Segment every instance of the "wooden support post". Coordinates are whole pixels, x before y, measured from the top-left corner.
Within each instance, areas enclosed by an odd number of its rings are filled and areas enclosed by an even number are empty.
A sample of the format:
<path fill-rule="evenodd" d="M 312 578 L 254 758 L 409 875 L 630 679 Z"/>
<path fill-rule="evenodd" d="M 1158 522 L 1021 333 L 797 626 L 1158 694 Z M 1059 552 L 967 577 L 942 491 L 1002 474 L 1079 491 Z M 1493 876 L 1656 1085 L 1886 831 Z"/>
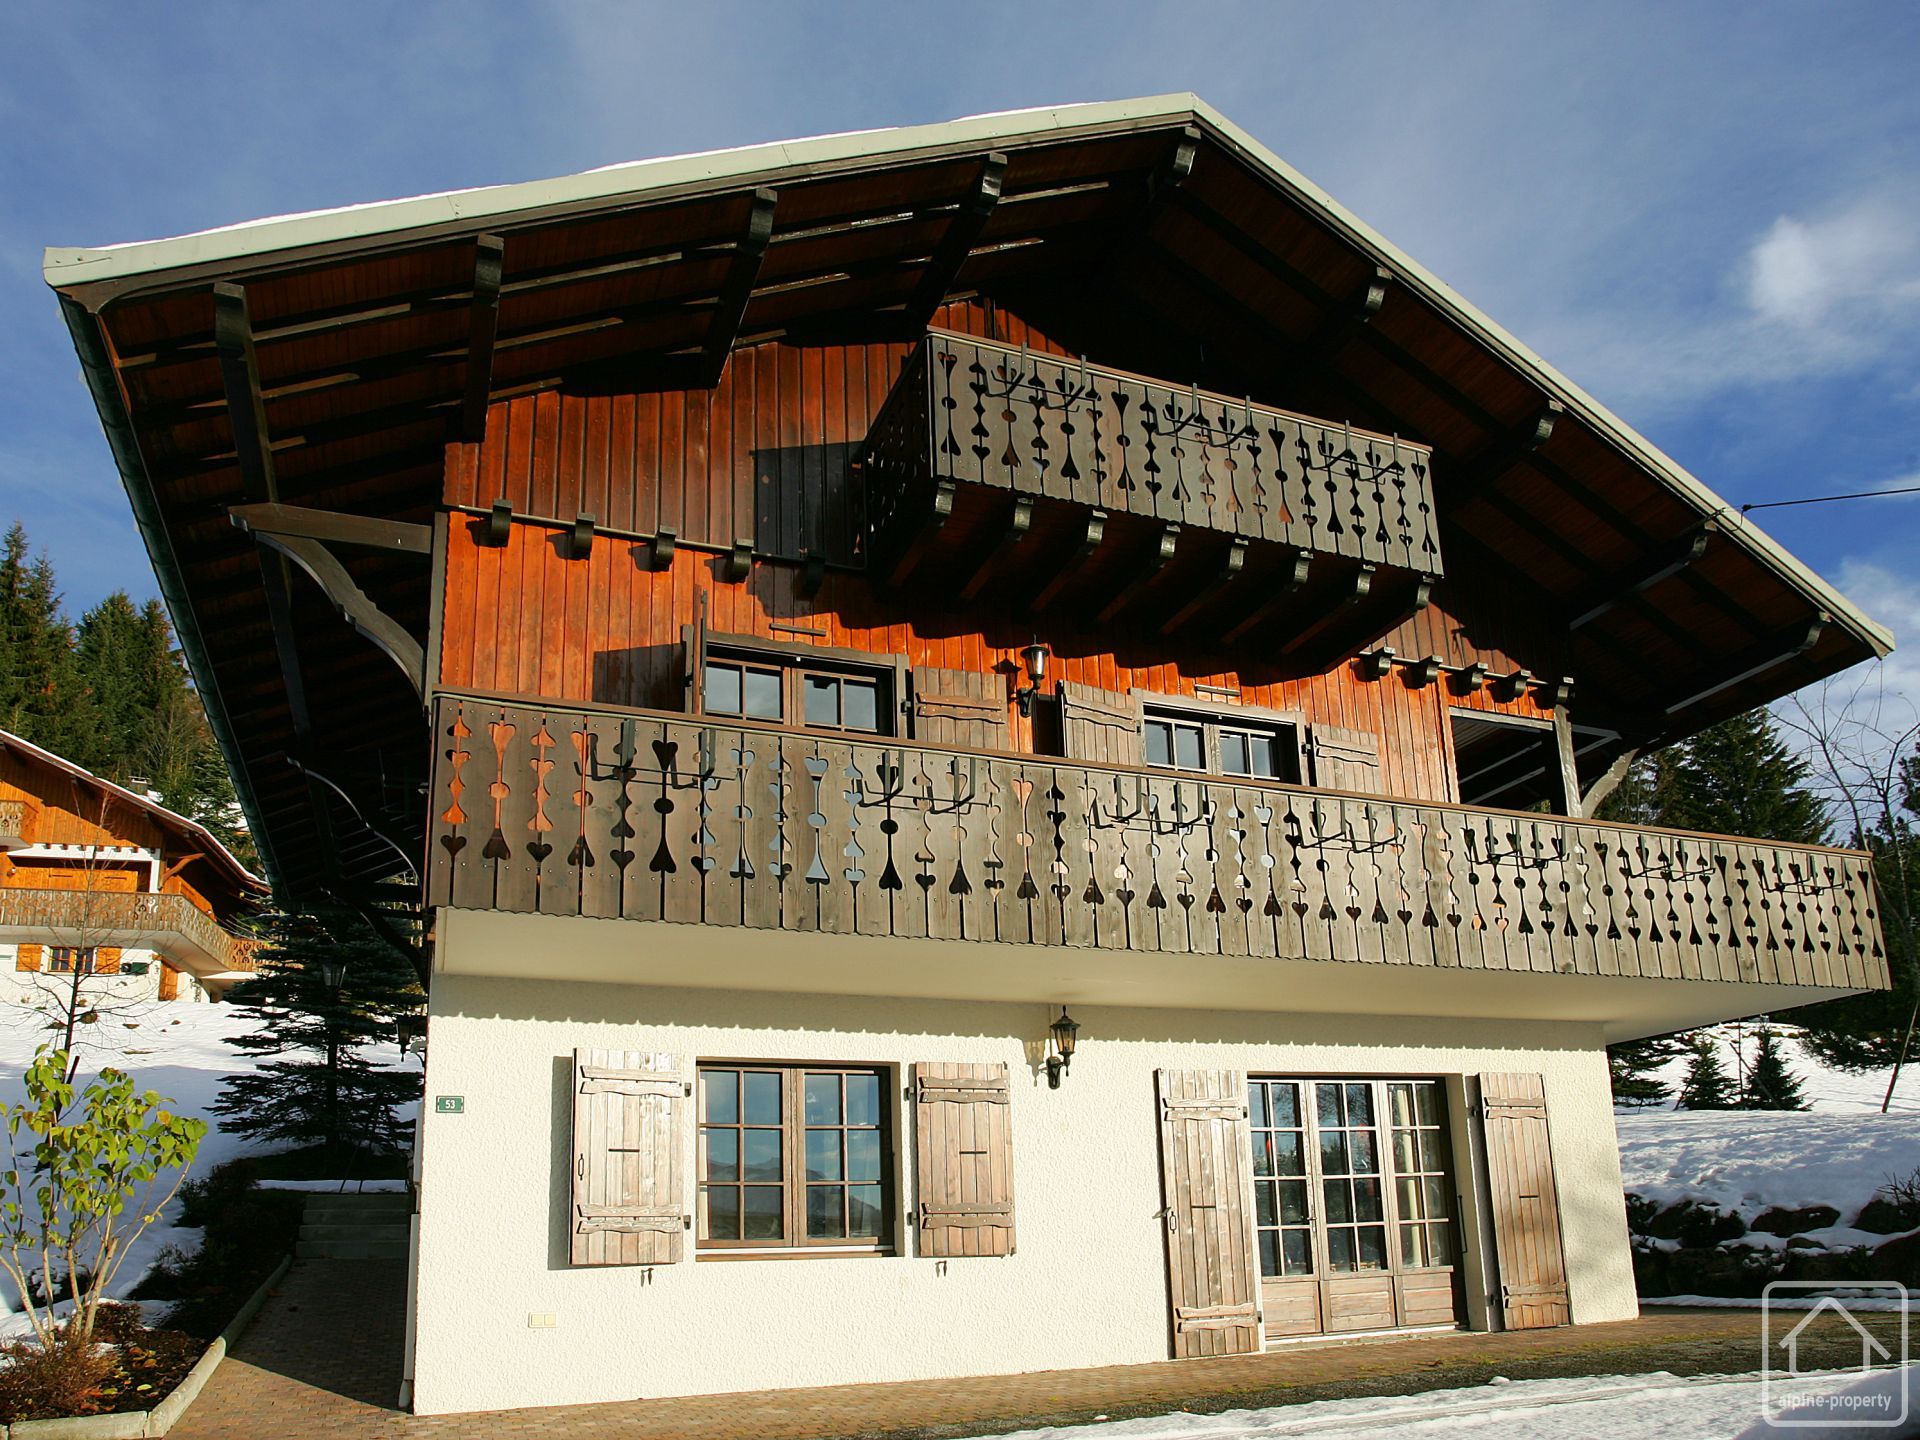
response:
<path fill-rule="evenodd" d="M 1621 751 L 1609 765 L 1607 769 L 1580 798 L 1580 815 L 1591 817 L 1624 779 L 1638 759 L 1641 752 L 1638 746 L 1629 746 Z"/>
<path fill-rule="evenodd" d="M 1035 596 L 1028 608 L 1033 613 L 1045 612 L 1074 583 L 1084 566 L 1100 548 L 1104 540 L 1107 515 L 1104 510 L 1094 509 L 1087 513 L 1080 532 L 1055 563 L 1052 576 Z"/>
<path fill-rule="evenodd" d="M 961 200 L 902 310 L 904 329 L 912 336 L 925 330 L 942 302 L 956 283 L 973 248 L 999 200 L 1008 157 L 1000 152 L 986 154 L 966 196 Z"/>
<path fill-rule="evenodd" d="M 461 420 L 462 439 L 469 444 L 484 441 L 490 400 L 504 256 L 504 241 L 500 236 L 483 234 L 476 238 L 475 263 Z"/>
<path fill-rule="evenodd" d="M 975 599 L 1018 549 L 1030 531 L 1034 510 L 1034 498 L 1026 495 L 1014 495 L 1007 517 L 1005 529 L 988 543 L 983 552 L 975 558 L 959 594 L 962 599 L 970 601 Z"/>
<path fill-rule="evenodd" d="M 772 234 L 778 195 L 773 189 L 759 188 L 753 193 L 744 234 L 737 242 L 716 299 L 708 334 L 701 350 L 699 365 L 700 384 L 708 389 L 717 384 L 737 338 Z"/>
<path fill-rule="evenodd" d="M 1555 711 L 1553 719 L 1553 735 L 1557 767 L 1560 813 L 1573 818 L 1579 818 L 1584 814 L 1572 728 L 1566 710 Z"/>

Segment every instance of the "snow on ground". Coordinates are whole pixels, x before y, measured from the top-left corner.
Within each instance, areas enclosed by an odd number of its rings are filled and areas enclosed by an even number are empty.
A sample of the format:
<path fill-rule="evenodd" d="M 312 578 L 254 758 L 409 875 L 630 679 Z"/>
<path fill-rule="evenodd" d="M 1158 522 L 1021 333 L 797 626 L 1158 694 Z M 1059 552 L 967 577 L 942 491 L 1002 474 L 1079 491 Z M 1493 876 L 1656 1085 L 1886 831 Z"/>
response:
<path fill-rule="evenodd" d="M 1837 1372 L 1795 1381 L 1797 1392 L 1822 1397 L 1815 1403 L 1841 1409 L 1851 1424 L 1825 1425 L 1810 1410 L 1788 1411 L 1789 1428 L 1765 1424 L 1761 1380 L 1757 1375 L 1676 1377 L 1669 1374 L 1509 1382 L 1395 1398 L 1364 1398 L 1201 1415 L 1182 1412 L 1168 1416 L 1017 1432 L 1000 1440 L 1259 1440 L 1263 1437 L 1391 1434 L 1437 1440 L 1493 1434 L 1504 1440 L 1661 1440 L 1674 1436 L 1702 1437 L 1795 1436 L 1801 1440 L 1915 1433 L 1915 1427 L 1862 1428 L 1859 1419 L 1920 1410 L 1920 1365 L 1869 1373 Z"/>
<path fill-rule="evenodd" d="M 140 1089 L 151 1089 L 172 1101 L 176 1112 L 208 1120 L 210 1126 L 188 1175 L 203 1176 L 229 1159 L 277 1146 L 262 1146 L 222 1132 L 210 1110 L 225 1076 L 253 1068 L 256 1059 L 225 1042 L 232 1036 L 257 1030 L 261 1022 L 255 1010 L 234 1004 L 155 1003 L 143 1010 L 105 1019 L 83 1055 L 79 1088 L 107 1065 L 132 1073 Z M 24 1007 L 0 1004 L 0 1100 L 13 1104 L 24 1097 L 23 1074 L 37 1047 L 49 1037 L 41 1018 Z M 177 1197 L 131 1249 L 108 1292 L 120 1296 L 135 1286 L 165 1246 L 196 1249 L 201 1232 L 169 1223 L 180 1211 Z M 0 1274 L 0 1337 L 28 1328 L 12 1282 Z M 398 1051 L 389 1045 L 370 1052 L 378 1061 L 395 1062 Z"/>

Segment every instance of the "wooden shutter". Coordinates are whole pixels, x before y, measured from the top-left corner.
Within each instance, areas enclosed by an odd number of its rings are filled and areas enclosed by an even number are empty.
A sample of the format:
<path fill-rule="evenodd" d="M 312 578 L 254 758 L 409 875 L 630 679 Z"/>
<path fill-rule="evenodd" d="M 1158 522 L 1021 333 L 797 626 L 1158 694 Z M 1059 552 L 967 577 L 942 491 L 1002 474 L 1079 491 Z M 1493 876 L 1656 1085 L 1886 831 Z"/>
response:
<path fill-rule="evenodd" d="M 17 946 L 16 970 L 22 972 L 39 972 L 43 967 L 43 947 L 38 944 L 23 944 Z"/>
<path fill-rule="evenodd" d="M 1156 1072 L 1173 1354 L 1175 1358 L 1250 1353 L 1262 1349 L 1255 1238 L 1251 1218 L 1251 1147 L 1245 1076 L 1237 1072 L 1209 1070 L 1164 1070 Z"/>
<path fill-rule="evenodd" d="M 121 970 L 122 951 L 120 947 L 109 947 L 103 946 L 96 949 L 94 960 L 94 973 L 104 975 L 118 975 Z"/>
<path fill-rule="evenodd" d="M 1059 685 L 1064 747 L 1068 758 L 1135 767 L 1143 763 L 1142 738 L 1142 709 L 1139 699 L 1131 693 L 1106 690 L 1063 680 Z"/>
<path fill-rule="evenodd" d="M 162 959 L 157 996 L 158 1000 L 169 1001 L 178 999 L 180 970 Z"/>
<path fill-rule="evenodd" d="M 1004 751 L 1010 749 L 1009 701 L 1003 678 L 997 674 L 916 666 L 911 670 L 913 733 L 915 739 L 935 744 Z"/>
<path fill-rule="evenodd" d="M 1008 1068 L 1003 1064 L 968 1064 L 928 1062 L 913 1066 L 916 1152 L 916 1222 L 918 1254 L 931 1257 L 1002 1256 L 1013 1254 L 1015 1240 Z"/>
<path fill-rule="evenodd" d="M 594 1049 L 575 1051 L 573 1069 L 573 1137 L 571 1262 L 576 1265 L 675 1263 L 681 1259 L 690 1216 L 686 1204 L 683 1157 L 691 1078 L 677 1056 Z"/>
<path fill-rule="evenodd" d="M 1570 1311 L 1543 1077 L 1537 1074 L 1491 1073 L 1480 1075 L 1480 1095 L 1504 1322 L 1506 1329 L 1542 1328 L 1570 1323 Z"/>
<path fill-rule="evenodd" d="M 1380 772 L 1380 743 L 1377 735 L 1368 731 L 1325 724 L 1313 726 L 1311 745 L 1313 763 L 1312 784 L 1324 788 L 1374 794 L 1381 793 Z"/>

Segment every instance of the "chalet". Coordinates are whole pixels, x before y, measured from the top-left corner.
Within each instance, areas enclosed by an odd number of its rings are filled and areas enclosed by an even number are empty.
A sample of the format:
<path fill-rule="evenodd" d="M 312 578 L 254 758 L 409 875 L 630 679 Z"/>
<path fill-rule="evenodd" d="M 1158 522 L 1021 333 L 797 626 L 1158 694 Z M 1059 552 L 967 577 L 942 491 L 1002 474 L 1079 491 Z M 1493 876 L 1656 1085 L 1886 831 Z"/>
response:
<path fill-rule="evenodd" d="M 172 612 L 275 881 L 360 906 L 414 955 L 432 989 L 406 1375 L 421 1412 L 1231 1355 L 1313 1336 L 1613 1321 L 1636 1313 L 1604 1045 L 1888 985 L 1869 867 L 1859 853 L 1623 826 L 1587 818 L 1633 757 L 1891 648 L 1890 636 L 1660 451 L 1225 118 L 1184 94 L 648 161 L 561 179 L 315 213 L 113 249 L 49 251 L 46 265 Z"/>
<path fill-rule="evenodd" d="M 265 888 L 204 826 L 6 731 L 0 731 L 0 1002 L 53 1006 L 72 998 L 74 984 L 87 1001 L 210 1000 L 252 973 L 252 945 L 226 927 L 258 902 Z"/>

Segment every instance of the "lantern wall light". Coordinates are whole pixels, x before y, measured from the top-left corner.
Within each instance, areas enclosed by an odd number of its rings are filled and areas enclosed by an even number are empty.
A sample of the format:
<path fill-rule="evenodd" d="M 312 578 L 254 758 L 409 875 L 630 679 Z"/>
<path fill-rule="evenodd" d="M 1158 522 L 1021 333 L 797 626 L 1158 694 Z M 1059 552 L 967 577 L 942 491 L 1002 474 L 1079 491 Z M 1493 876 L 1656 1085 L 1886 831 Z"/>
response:
<path fill-rule="evenodd" d="M 1064 1075 L 1070 1067 L 1072 1057 L 1075 1051 L 1077 1032 L 1080 1027 L 1063 1004 L 1060 1015 L 1050 1026 L 1053 1048 L 1045 1062 L 1050 1089 L 1059 1089 Z"/>
<path fill-rule="evenodd" d="M 1047 664 L 1050 653 L 1048 647 L 1036 638 L 1031 644 L 1022 648 L 1021 653 L 1029 678 L 1029 683 L 1015 690 L 1014 699 L 1022 716 L 1029 717 L 1033 714 L 1033 704 L 1040 684 L 1046 676 Z"/>

